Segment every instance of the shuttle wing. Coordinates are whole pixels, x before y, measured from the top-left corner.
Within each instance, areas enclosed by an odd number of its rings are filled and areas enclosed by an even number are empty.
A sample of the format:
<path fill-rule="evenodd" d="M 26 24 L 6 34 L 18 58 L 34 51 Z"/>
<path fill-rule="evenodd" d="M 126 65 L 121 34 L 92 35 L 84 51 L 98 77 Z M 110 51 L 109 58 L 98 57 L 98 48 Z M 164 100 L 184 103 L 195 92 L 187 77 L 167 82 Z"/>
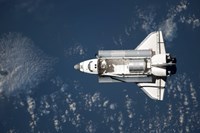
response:
<path fill-rule="evenodd" d="M 166 52 L 164 42 L 163 36 L 161 31 L 156 31 L 158 32 L 153 32 L 148 35 L 138 46 L 135 50 L 145 50 L 149 49 L 156 53 L 157 54 L 165 54 Z M 137 84 L 147 95 L 153 99 L 159 100 L 163 100 L 165 87 L 166 79 L 167 78 L 163 78 L 155 77 L 154 82 L 150 83 L 137 83 Z"/>
<path fill-rule="evenodd" d="M 166 83 L 166 79 L 158 78 L 160 79 L 155 79 L 155 82 L 153 83 L 138 83 L 137 85 L 151 98 L 157 100 L 163 100 L 164 96 L 165 85 Z"/>
<path fill-rule="evenodd" d="M 165 49 L 163 36 L 161 31 L 156 31 L 158 32 L 153 32 L 148 35 L 136 48 L 135 50 L 146 50 L 150 49 L 156 53 L 154 54 L 164 54 L 166 53 Z"/>

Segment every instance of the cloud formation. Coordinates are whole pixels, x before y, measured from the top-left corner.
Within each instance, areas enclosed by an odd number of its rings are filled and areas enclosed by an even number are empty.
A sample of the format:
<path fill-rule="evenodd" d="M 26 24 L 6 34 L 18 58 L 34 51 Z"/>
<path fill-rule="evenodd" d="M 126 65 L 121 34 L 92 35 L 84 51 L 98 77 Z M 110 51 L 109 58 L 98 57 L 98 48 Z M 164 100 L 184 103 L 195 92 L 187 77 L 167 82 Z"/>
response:
<path fill-rule="evenodd" d="M 133 34 L 134 34 L 136 30 L 141 29 L 147 33 L 147 34 L 153 31 L 160 30 L 162 29 L 165 40 L 169 41 L 173 41 L 173 39 L 177 37 L 177 33 L 179 29 L 179 24 L 183 24 L 191 26 L 193 30 L 200 27 L 200 20 L 196 15 L 196 14 L 189 11 L 190 6 L 189 1 L 185 0 L 181 0 L 175 5 L 171 5 L 168 10 L 164 13 L 160 14 L 160 8 L 153 7 L 151 6 L 143 8 L 139 8 L 141 7 L 137 5 L 134 11 L 134 17 L 131 22 L 130 26 L 125 26 L 125 29 L 123 34 L 119 36 L 119 39 L 114 39 L 113 41 L 115 45 L 119 44 L 120 41 L 122 45 L 127 39 L 127 37 L 129 37 Z"/>
<path fill-rule="evenodd" d="M 25 118 L 20 122 L 27 124 L 30 128 L 25 129 L 28 132 L 46 132 L 50 130 L 52 132 L 64 132 L 68 131 L 92 133 L 97 132 L 109 132 L 113 133 L 120 132 L 134 132 L 138 133 L 143 132 L 194 132 L 200 130 L 199 124 L 200 122 L 199 104 L 197 89 L 199 89 L 186 74 L 180 74 L 171 78 L 167 84 L 164 101 L 154 101 L 146 96 L 141 94 L 142 90 L 139 93 L 141 100 L 125 91 L 123 91 L 120 100 L 114 101 L 111 97 L 107 97 L 100 92 L 94 91 L 87 92 L 85 88 L 77 81 L 75 81 L 71 84 L 57 78 L 52 80 L 51 86 L 55 88 L 53 92 L 43 95 L 40 97 L 27 95 L 26 98 L 16 99 L 18 103 L 14 105 L 24 111 L 28 111 L 28 115 L 31 119 L 27 122 Z M 50 129 L 46 129 L 41 123 L 45 123 Z"/>
<path fill-rule="evenodd" d="M 180 19 L 179 20 L 181 23 L 191 25 L 193 29 L 200 27 L 200 19 L 199 19 L 194 15 L 190 16 L 180 16 Z"/>
<path fill-rule="evenodd" d="M 83 45 L 79 43 L 76 43 L 70 47 L 66 49 L 65 50 L 65 55 L 66 57 L 71 56 L 78 55 L 82 56 L 86 54 L 87 50 L 87 49 L 83 47 Z"/>
<path fill-rule="evenodd" d="M 177 29 L 177 24 L 174 20 L 174 18 L 171 18 L 171 17 L 167 19 L 160 23 L 159 27 L 159 31 L 160 30 L 163 32 L 164 36 L 165 39 L 169 41 L 171 41 L 176 37 Z"/>
<path fill-rule="evenodd" d="M 47 76 L 52 69 L 52 66 L 55 60 L 45 55 L 39 48 L 35 47 L 32 41 L 28 38 L 17 33 L 9 33 L 1 37 L 0 42 L 0 63 L 1 69 L 5 70 L 9 73 L 5 76 L 1 77 L 0 82 L 0 95 L 6 95 L 8 96 L 16 93 L 22 91 L 28 91 L 32 88 L 36 86 L 47 77 Z"/>

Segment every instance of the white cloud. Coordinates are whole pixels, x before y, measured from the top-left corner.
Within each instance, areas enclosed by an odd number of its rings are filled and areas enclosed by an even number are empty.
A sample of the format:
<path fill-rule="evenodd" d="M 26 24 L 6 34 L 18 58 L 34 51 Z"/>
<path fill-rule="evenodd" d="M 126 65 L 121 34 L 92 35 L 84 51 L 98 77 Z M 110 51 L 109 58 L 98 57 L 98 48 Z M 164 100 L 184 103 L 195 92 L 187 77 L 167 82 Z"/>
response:
<path fill-rule="evenodd" d="M 32 131 L 34 131 L 34 129 L 37 124 L 37 117 L 34 112 L 35 112 L 36 107 L 36 103 L 34 99 L 32 97 L 28 96 L 27 99 L 27 103 L 28 107 L 27 110 L 29 113 L 31 117 L 31 122 L 30 120 L 29 126 L 30 126 Z"/>
<path fill-rule="evenodd" d="M 175 17 L 184 11 L 186 11 L 188 7 L 189 3 L 188 4 L 187 0 L 182 0 L 178 3 L 176 4 L 178 5 L 172 5 L 169 9 L 166 17 Z"/>
<path fill-rule="evenodd" d="M 83 45 L 79 43 L 75 43 L 74 45 L 65 50 L 65 54 L 68 58 L 68 56 L 79 55 L 81 56 L 86 54 L 87 50 L 87 49 L 83 47 Z"/>
<path fill-rule="evenodd" d="M 136 17 L 133 21 L 131 26 L 130 26 L 132 30 L 134 30 L 138 27 L 139 27 L 147 33 L 149 33 L 156 30 L 162 30 L 166 41 L 172 41 L 177 35 L 178 29 L 178 25 L 181 23 L 189 25 L 194 29 L 200 27 L 200 19 L 195 16 L 195 14 L 191 15 L 187 15 L 191 12 L 187 12 L 189 7 L 189 3 L 188 0 L 180 0 L 176 5 L 172 5 L 169 9 L 166 14 L 164 14 L 161 16 L 157 16 L 155 9 L 146 7 L 148 8 L 145 10 L 141 9 L 137 7 L 136 11 Z M 126 36 L 130 36 L 130 34 L 127 29 L 126 27 L 125 32 Z"/>
<path fill-rule="evenodd" d="M 137 11 L 138 17 L 141 23 L 141 28 L 147 32 L 151 32 L 152 30 L 156 29 L 156 25 L 155 21 L 156 13 L 151 9 L 147 9 L 150 11 L 146 12 L 143 11 L 139 9 Z"/>
<path fill-rule="evenodd" d="M 115 110 L 117 108 L 117 104 L 112 103 L 112 105 L 111 103 L 109 108 L 112 110 Z"/>
<path fill-rule="evenodd" d="M 175 38 L 178 27 L 177 29 L 177 23 L 175 21 L 175 17 L 177 14 L 177 12 L 182 10 L 185 9 L 185 6 L 181 4 L 181 5 L 176 7 L 178 8 L 175 10 L 170 10 L 171 14 L 171 15 L 168 14 L 167 16 L 169 15 L 169 16 L 170 17 L 165 17 L 162 22 L 159 23 L 155 21 L 157 18 L 156 13 L 154 13 L 154 11 L 149 9 L 149 12 L 145 12 L 139 9 L 137 11 L 138 17 L 140 21 L 141 25 L 141 29 L 148 33 L 156 30 L 160 30 L 162 31 L 164 36 L 166 40 L 171 41 Z"/>
<path fill-rule="evenodd" d="M 184 0 L 180 1 L 180 3 L 176 6 L 176 10 L 177 12 L 181 12 L 187 9 L 187 8 L 189 4 L 187 1 L 188 0 Z"/>
<path fill-rule="evenodd" d="M 75 110 L 76 112 L 76 103 L 74 102 L 70 104 L 69 105 L 70 110 L 74 112 Z"/>
<path fill-rule="evenodd" d="M 5 34 L 0 40 L 0 51 L 1 69 L 8 71 L 8 75 L 6 75 L 2 80 L 1 78 L 0 89 L 0 93 L 3 95 L 9 96 L 13 94 L 15 95 L 21 91 L 25 91 L 25 92 L 29 91 L 36 86 L 47 77 L 48 73 L 50 72 L 52 68 L 52 64 L 54 63 L 55 59 L 50 58 L 44 54 L 41 50 L 36 47 L 30 39 L 21 35 L 17 33 L 8 33 L 10 34 Z"/>
<path fill-rule="evenodd" d="M 86 127 L 85 130 L 87 133 L 95 133 L 96 131 L 96 126 L 92 120 L 88 120 L 90 121 L 88 122 Z"/>
<path fill-rule="evenodd" d="M 193 29 L 198 28 L 200 25 L 200 19 L 196 17 L 196 15 L 195 14 L 191 15 L 189 15 L 191 14 L 187 12 L 187 10 L 189 7 L 189 2 L 186 0 L 181 0 L 180 3 L 175 6 L 175 9 L 173 6 L 169 11 L 169 12 L 167 16 L 173 18 L 177 20 L 176 24 L 177 23 L 179 23 L 179 22 L 184 24 L 191 25 Z"/>
<path fill-rule="evenodd" d="M 194 15 L 190 16 L 180 16 L 179 20 L 181 23 L 191 25 L 193 29 L 200 27 L 200 19 L 198 18 Z"/>
<path fill-rule="evenodd" d="M 164 38 L 169 41 L 172 41 L 176 36 L 177 28 L 177 24 L 174 20 L 173 18 L 169 18 L 165 20 L 160 24 L 159 29 L 159 30 L 163 31 Z"/>
<path fill-rule="evenodd" d="M 125 27 L 125 34 L 128 36 L 130 36 L 131 28 L 129 27 L 130 28 Z"/>
<path fill-rule="evenodd" d="M 187 10 L 189 3 L 188 4 L 187 0 L 181 0 L 177 5 L 173 6 L 170 8 L 166 17 L 163 21 L 159 24 L 158 29 L 163 31 L 164 36 L 167 41 L 171 41 L 176 37 L 178 29 L 178 24 L 177 17 L 181 15 L 180 14 L 184 11 Z"/>
<path fill-rule="evenodd" d="M 199 27 L 200 25 L 200 20 L 196 18 L 196 19 L 193 20 L 193 28 Z"/>
<path fill-rule="evenodd" d="M 199 126 L 200 120 L 198 92 L 199 87 L 192 83 L 191 79 L 186 74 L 176 75 L 168 80 L 166 90 L 165 99 L 162 103 L 162 109 L 160 106 L 160 102 L 154 101 L 144 95 L 139 95 L 142 97 L 144 96 L 146 100 L 140 100 L 138 103 L 138 97 L 135 97 L 134 94 L 130 94 L 127 92 L 123 92 L 124 94 L 121 98 L 121 102 L 117 103 L 111 97 L 107 98 L 103 96 L 100 92 L 95 92 L 91 93 L 85 92 L 86 88 L 85 87 L 82 91 L 81 86 L 74 90 L 75 84 L 71 85 L 68 83 L 64 83 L 57 87 L 57 82 L 53 82 L 56 91 L 43 96 L 36 100 L 33 97 L 27 96 L 26 100 L 27 106 L 23 106 L 28 112 L 31 119 L 29 122 L 32 132 L 37 132 L 39 129 L 45 132 L 46 130 L 40 127 L 39 123 L 44 123 L 48 126 L 54 126 L 54 131 L 60 132 L 73 127 L 78 132 L 84 131 L 88 133 L 98 132 L 101 130 L 99 124 L 104 126 L 104 128 L 109 130 L 112 132 L 160 132 L 193 132 L 197 129 L 200 129 Z M 61 89 L 64 85 L 66 89 Z M 43 113 L 48 111 L 51 113 Z M 66 84 L 70 85 L 67 88 Z M 49 119 L 42 119 L 47 118 Z"/>

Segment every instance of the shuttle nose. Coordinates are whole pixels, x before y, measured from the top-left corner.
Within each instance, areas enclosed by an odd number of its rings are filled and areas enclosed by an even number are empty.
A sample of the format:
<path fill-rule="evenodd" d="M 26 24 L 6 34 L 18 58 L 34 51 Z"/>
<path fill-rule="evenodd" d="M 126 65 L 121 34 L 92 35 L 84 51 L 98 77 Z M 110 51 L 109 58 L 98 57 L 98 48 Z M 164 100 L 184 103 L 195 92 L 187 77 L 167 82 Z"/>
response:
<path fill-rule="evenodd" d="M 74 67 L 75 70 L 80 70 L 80 64 L 76 64 Z"/>

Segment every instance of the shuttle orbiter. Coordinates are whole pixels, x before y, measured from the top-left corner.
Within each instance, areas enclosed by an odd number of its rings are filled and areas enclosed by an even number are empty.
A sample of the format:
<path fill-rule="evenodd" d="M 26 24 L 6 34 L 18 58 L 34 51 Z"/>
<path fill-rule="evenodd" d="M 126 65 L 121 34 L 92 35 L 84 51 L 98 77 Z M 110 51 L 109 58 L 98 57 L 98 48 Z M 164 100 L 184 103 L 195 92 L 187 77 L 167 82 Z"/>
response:
<path fill-rule="evenodd" d="M 163 100 L 166 81 L 167 77 L 171 75 L 176 73 L 176 58 L 174 58 L 168 53 L 166 53 L 165 46 L 162 33 L 161 31 L 156 31 L 158 32 L 153 32 L 148 35 L 134 50 L 98 50 L 98 54 L 96 59 L 87 60 L 75 65 L 74 68 L 83 72 L 91 74 L 97 74 L 99 79 L 100 84 L 101 83 L 124 82 L 134 82 L 151 98 L 157 100 Z"/>

